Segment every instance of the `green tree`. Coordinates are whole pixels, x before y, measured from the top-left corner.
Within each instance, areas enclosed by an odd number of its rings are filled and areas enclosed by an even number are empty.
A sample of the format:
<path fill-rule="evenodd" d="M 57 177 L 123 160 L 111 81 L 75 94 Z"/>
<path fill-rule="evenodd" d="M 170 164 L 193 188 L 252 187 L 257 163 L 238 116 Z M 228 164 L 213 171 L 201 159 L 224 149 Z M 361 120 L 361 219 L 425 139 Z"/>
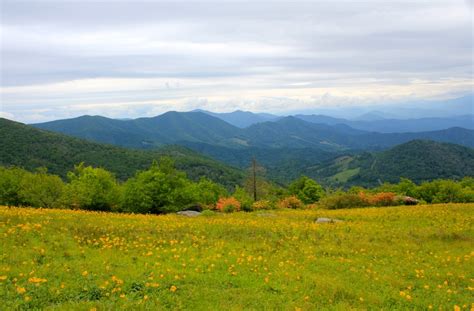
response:
<path fill-rule="evenodd" d="M 162 213 L 179 211 L 198 201 L 198 197 L 195 185 L 186 178 L 186 174 L 175 169 L 173 162 L 170 158 L 162 157 L 158 165 L 155 161 L 148 170 L 137 173 L 135 177 L 130 179 L 125 183 L 124 188 L 122 204 L 122 210 L 127 212 L 140 213 Z"/>
<path fill-rule="evenodd" d="M 197 197 L 197 202 L 206 205 L 213 205 L 218 201 L 219 197 L 223 197 L 227 195 L 226 189 L 222 186 L 213 182 L 206 178 L 201 178 L 198 183 L 195 184 L 195 190 Z"/>
<path fill-rule="evenodd" d="M 28 206 L 48 208 L 60 206 L 60 201 L 64 188 L 64 184 L 59 176 L 47 174 L 47 168 L 40 168 L 34 173 L 24 173 L 20 183 L 20 188 L 19 195 L 23 203 Z"/>
<path fill-rule="evenodd" d="M 10 168 L 0 167 L 0 205 L 17 206 L 24 205 L 20 194 L 21 186 L 21 181 L 24 175 L 29 173 L 22 169 L 14 167 Z"/>
<path fill-rule="evenodd" d="M 237 186 L 236 186 L 235 190 L 232 196 L 240 202 L 242 210 L 247 211 L 251 211 L 252 209 L 252 205 L 254 201 L 253 197 L 251 196 L 247 190 L 241 187 Z"/>
<path fill-rule="evenodd" d="M 300 199 L 303 203 L 308 204 L 314 203 L 318 201 L 323 197 L 325 192 L 321 185 L 320 185 L 315 181 L 305 176 L 303 176 L 291 183 L 288 188 L 290 194 L 295 195 Z"/>
<path fill-rule="evenodd" d="M 115 209 L 119 202 L 120 194 L 120 190 L 114 175 L 112 173 L 101 168 L 94 168 L 90 166 L 85 166 L 83 162 L 75 167 L 74 171 L 68 173 L 69 182 L 65 188 L 63 200 L 69 207 L 89 210 L 110 211 Z"/>
<path fill-rule="evenodd" d="M 401 178 L 399 183 L 398 183 L 394 192 L 412 197 L 416 197 L 417 195 L 417 186 L 414 182 L 409 179 L 405 178 Z"/>

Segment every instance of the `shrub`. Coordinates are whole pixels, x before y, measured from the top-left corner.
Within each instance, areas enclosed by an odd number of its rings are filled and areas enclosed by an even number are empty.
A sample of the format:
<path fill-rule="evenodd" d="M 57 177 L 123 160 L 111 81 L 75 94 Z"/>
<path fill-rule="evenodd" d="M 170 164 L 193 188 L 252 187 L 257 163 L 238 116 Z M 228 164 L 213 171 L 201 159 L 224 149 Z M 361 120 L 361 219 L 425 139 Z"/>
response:
<path fill-rule="evenodd" d="M 21 188 L 21 182 L 25 174 L 28 174 L 28 172 L 22 169 L 18 168 L 8 168 L 0 167 L 0 205 L 14 206 L 18 206 L 22 205 L 22 198 L 20 194 Z"/>
<path fill-rule="evenodd" d="M 197 198 L 197 201 L 203 205 L 213 205 L 218 201 L 219 197 L 227 195 L 227 191 L 224 187 L 209 180 L 205 178 L 201 178 L 195 186 L 195 190 Z"/>
<path fill-rule="evenodd" d="M 272 202 L 268 200 L 261 200 L 254 202 L 252 205 L 252 209 L 255 210 L 264 210 L 273 209 L 274 207 Z"/>
<path fill-rule="evenodd" d="M 304 207 L 309 210 L 315 209 L 319 209 L 321 205 L 318 203 L 314 203 L 312 204 L 308 204 Z"/>
<path fill-rule="evenodd" d="M 20 197 L 22 198 L 23 204 L 33 207 L 40 207 L 44 208 L 59 207 L 64 188 L 64 184 L 59 176 L 47 174 L 47 169 L 38 169 L 37 172 L 24 174 L 20 184 L 21 188 L 19 192 Z"/>
<path fill-rule="evenodd" d="M 230 197 L 226 198 L 220 198 L 217 203 L 216 206 L 217 210 L 228 213 L 238 211 L 240 211 L 241 207 L 241 203 L 236 199 L 233 197 Z"/>
<path fill-rule="evenodd" d="M 236 186 L 236 188 L 234 192 L 233 197 L 240 202 L 241 209 L 244 211 L 252 211 L 252 208 L 253 200 L 249 193 L 243 188 L 242 187 Z"/>
<path fill-rule="evenodd" d="M 82 163 L 74 167 L 74 171 L 68 173 L 69 184 L 66 185 L 63 198 L 64 203 L 72 208 L 91 210 L 109 211 L 114 209 L 118 205 L 120 194 L 118 185 L 113 174 L 101 168 L 94 168 L 90 166 L 86 166 Z"/>
<path fill-rule="evenodd" d="M 291 196 L 283 199 L 278 202 L 278 207 L 281 208 L 300 209 L 304 208 L 304 205 L 302 201 L 295 196 Z"/>
<path fill-rule="evenodd" d="M 187 179 L 185 173 L 179 171 L 175 169 L 172 161 L 167 158 L 162 158 L 159 164 L 155 163 L 148 170 L 137 173 L 135 177 L 130 179 L 125 183 L 124 188 L 122 204 L 122 210 L 127 212 L 138 213 L 153 213 L 157 214 L 161 213 L 174 212 L 185 209 L 191 205 L 196 204 L 199 199 L 197 195 L 196 185 Z M 210 201 L 213 200 L 211 195 Z"/>
<path fill-rule="evenodd" d="M 369 203 L 372 205 L 377 206 L 390 206 L 397 205 L 400 203 L 396 201 L 396 196 L 394 193 L 390 192 L 383 192 L 372 195 L 369 199 Z"/>
<path fill-rule="evenodd" d="M 337 193 L 330 196 L 325 197 L 320 203 L 322 207 L 329 209 L 337 209 L 352 208 L 369 206 L 370 204 L 368 199 L 366 195 L 362 193 L 358 194 L 346 193 Z"/>
<path fill-rule="evenodd" d="M 320 199 L 324 194 L 324 190 L 321 185 L 320 185 L 313 180 L 305 176 L 304 175 L 290 184 L 288 189 L 290 194 L 294 195 L 304 203 L 309 204 L 314 203 L 320 200 Z"/>

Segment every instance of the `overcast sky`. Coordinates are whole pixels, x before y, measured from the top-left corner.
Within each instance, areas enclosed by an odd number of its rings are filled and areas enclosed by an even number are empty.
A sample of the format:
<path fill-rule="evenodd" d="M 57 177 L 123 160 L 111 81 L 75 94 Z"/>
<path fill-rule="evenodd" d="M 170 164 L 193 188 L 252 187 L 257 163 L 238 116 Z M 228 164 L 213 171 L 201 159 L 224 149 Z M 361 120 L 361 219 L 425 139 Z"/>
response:
<path fill-rule="evenodd" d="M 0 116 L 24 122 L 38 122 L 87 114 L 130 118 L 156 115 L 169 110 L 185 111 L 198 108 L 216 111 L 231 111 L 237 109 L 281 113 L 288 111 L 315 109 L 322 106 L 368 104 L 416 99 L 452 98 L 471 92 L 473 87 L 473 21 L 471 0 L 367 0 L 287 1 L 190 2 L 184 1 L 41 1 L 1 0 L 1 45 Z"/>

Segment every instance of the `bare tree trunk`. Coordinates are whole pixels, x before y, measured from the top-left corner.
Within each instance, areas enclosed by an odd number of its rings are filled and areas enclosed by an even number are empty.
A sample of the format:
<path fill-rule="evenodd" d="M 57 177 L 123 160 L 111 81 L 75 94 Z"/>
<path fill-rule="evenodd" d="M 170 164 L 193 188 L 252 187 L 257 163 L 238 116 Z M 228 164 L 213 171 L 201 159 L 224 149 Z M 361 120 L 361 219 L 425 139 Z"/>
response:
<path fill-rule="evenodd" d="M 257 182 L 256 173 L 257 167 L 255 157 L 252 160 L 252 164 L 253 182 L 253 193 L 254 201 L 257 201 Z"/>

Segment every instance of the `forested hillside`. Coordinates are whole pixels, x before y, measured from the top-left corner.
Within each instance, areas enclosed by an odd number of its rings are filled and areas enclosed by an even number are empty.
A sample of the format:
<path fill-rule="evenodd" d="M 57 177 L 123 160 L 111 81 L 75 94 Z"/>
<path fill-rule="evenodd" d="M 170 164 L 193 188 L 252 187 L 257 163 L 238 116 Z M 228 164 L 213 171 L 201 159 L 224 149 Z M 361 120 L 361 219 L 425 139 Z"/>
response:
<path fill-rule="evenodd" d="M 178 146 L 168 146 L 151 151 L 145 151 L 122 148 L 110 145 L 101 144 L 38 129 L 23 124 L 0 118 L 0 165 L 9 166 L 15 165 L 30 170 L 40 167 L 45 167 L 52 173 L 65 177 L 66 172 L 72 170 L 75 164 L 83 162 L 88 165 L 103 167 L 112 172 L 120 179 L 125 179 L 134 175 L 136 171 L 149 168 L 152 162 L 163 156 L 171 156 L 175 161 L 177 168 L 185 171 L 190 178 L 195 180 L 203 176 L 229 187 L 240 183 L 243 177 L 243 172 L 214 160 L 198 154 L 184 147 Z"/>
<path fill-rule="evenodd" d="M 440 178 L 459 179 L 465 176 L 474 176 L 474 149 L 452 144 L 421 140 L 415 140 L 397 146 L 383 152 L 375 153 L 364 153 L 355 156 L 351 155 L 342 156 L 309 170 L 308 175 L 323 181 L 327 184 L 347 187 L 351 185 L 374 186 L 384 182 L 398 182 L 401 177 L 410 179 L 417 183 Z"/>

